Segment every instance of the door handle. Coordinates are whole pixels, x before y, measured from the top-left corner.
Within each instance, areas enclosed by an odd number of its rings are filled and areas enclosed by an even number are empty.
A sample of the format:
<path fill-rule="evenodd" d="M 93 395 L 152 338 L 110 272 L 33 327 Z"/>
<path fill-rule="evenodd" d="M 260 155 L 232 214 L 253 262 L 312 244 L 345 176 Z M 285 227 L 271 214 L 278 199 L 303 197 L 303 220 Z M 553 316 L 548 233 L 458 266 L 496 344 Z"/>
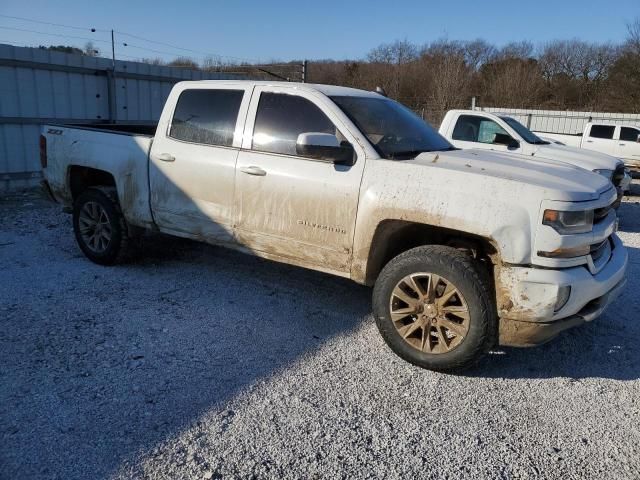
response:
<path fill-rule="evenodd" d="M 620 143 L 619 146 L 623 146 L 623 147 L 627 145 L 623 143 Z"/>
<path fill-rule="evenodd" d="M 167 153 L 162 153 L 157 156 L 157 159 L 161 161 L 168 162 L 173 162 L 175 161 L 175 157 Z"/>
<path fill-rule="evenodd" d="M 257 166 L 250 166 L 246 167 L 241 167 L 240 170 L 244 173 L 251 175 L 260 176 L 264 176 L 266 175 L 266 171 Z"/>
<path fill-rule="evenodd" d="M 593 141 L 592 140 L 588 140 L 585 142 L 589 143 L 593 143 Z"/>

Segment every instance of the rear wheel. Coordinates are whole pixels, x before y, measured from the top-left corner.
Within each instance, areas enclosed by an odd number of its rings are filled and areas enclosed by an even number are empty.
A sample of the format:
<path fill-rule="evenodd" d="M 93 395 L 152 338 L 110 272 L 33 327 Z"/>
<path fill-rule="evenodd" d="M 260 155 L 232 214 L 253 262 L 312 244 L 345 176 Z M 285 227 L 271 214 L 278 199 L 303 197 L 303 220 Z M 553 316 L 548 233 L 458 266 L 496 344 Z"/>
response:
<path fill-rule="evenodd" d="M 494 344 L 497 317 L 488 279 L 480 270 L 472 258 L 465 253 L 450 247 L 440 246 L 424 246 L 407 251 L 390 261 L 381 272 L 374 289 L 373 304 L 377 325 L 386 342 L 394 352 L 404 359 L 423 368 L 441 371 L 461 370 L 473 364 Z"/>
<path fill-rule="evenodd" d="M 126 260 L 130 252 L 129 245 L 130 244 L 126 222 L 119 207 L 115 187 L 93 187 L 84 191 L 74 202 L 73 215 L 73 223 L 75 236 L 79 246 L 83 252 L 91 261 L 103 265 L 112 265 Z"/>

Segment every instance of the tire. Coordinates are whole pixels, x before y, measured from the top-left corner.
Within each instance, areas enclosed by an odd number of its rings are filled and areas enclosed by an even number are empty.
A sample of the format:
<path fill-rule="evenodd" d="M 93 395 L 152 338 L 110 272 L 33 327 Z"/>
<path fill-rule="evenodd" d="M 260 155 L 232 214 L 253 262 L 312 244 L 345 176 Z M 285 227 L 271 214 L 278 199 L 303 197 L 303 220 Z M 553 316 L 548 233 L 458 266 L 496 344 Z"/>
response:
<path fill-rule="evenodd" d="M 497 316 L 492 286 L 489 277 L 467 253 L 450 247 L 433 245 L 418 247 L 407 251 L 394 258 L 384 267 L 375 284 L 373 294 L 373 309 L 378 329 L 387 344 L 398 356 L 415 365 L 435 371 L 452 372 L 461 371 L 475 364 L 495 343 L 497 336 Z"/>
<path fill-rule="evenodd" d="M 91 187 L 80 194 L 73 204 L 73 224 L 76 240 L 80 248 L 87 258 L 93 262 L 102 265 L 112 265 L 124 262 L 130 258 L 131 250 L 131 241 L 128 234 L 128 228 L 118 203 L 116 189 L 112 187 Z M 96 235 L 96 226 L 91 227 L 91 222 L 97 218 L 101 224 L 101 235 Z M 106 241 L 107 231 L 109 239 Z M 93 215 L 98 211 L 98 215 Z"/>

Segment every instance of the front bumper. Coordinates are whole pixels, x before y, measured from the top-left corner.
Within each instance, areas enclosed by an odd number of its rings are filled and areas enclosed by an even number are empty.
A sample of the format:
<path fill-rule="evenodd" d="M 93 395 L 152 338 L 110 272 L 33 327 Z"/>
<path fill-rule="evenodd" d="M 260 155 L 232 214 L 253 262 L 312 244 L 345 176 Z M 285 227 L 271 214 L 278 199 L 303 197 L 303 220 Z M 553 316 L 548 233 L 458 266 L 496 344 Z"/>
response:
<path fill-rule="evenodd" d="M 605 266 L 594 275 L 584 266 L 558 270 L 526 267 L 502 267 L 496 277 L 497 290 L 504 293 L 498 296 L 498 305 L 500 320 L 499 344 L 503 345 L 516 346 L 531 346 L 546 342 L 562 331 L 598 317 L 604 310 L 621 292 L 626 282 L 625 276 L 628 262 L 628 253 L 617 235 L 612 235 L 612 246 L 611 255 Z M 571 286 L 571 292 L 567 301 L 560 309 L 556 310 L 556 304 L 561 287 Z"/>

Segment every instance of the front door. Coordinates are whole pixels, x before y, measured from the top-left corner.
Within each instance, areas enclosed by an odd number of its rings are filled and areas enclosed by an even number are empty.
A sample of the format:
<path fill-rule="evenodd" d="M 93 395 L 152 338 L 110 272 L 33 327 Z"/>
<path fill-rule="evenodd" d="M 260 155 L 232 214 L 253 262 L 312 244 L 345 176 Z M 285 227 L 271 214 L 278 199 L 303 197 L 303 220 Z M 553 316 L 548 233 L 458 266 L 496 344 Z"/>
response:
<path fill-rule="evenodd" d="M 215 88 L 204 84 L 173 92 L 166 103 L 176 105 L 174 112 L 165 112 L 161 121 L 150 152 L 150 201 L 155 221 L 161 230 L 174 234 L 217 243 L 232 241 L 233 203 L 236 162 L 241 144 L 242 128 L 249 102 L 251 90 L 237 85 L 216 85 Z"/>
<path fill-rule="evenodd" d="M 249 110 L 243 142 L 236 169 L 237 234 L 239 242 L 262 256 L 286 259 L 291 262 L 337 273 L 348 274 L 357 209 L 359 190 L 364 164 L 364 154 L 346 129 L 332 102 L 318 93 L 306 92 L 290 87 L 261 87 L 255 88 Z M 328 161 L 311 158 L 298 154 L 296 144 L 299 134 L 312 132 L 331 134 L 352 144 L 358 158 L 353 166 L 338 165 Z"/>

